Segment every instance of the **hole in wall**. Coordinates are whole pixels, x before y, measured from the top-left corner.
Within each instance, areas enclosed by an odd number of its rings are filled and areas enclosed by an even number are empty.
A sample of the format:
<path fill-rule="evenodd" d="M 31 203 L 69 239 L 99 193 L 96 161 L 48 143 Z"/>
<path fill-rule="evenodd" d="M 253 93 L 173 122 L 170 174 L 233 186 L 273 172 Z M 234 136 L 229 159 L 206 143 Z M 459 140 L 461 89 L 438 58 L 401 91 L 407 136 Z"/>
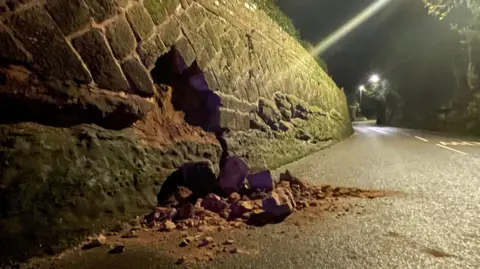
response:
<path fill-rule="evenodd" d="M 220 132 L 220 113 L 221 99 L 209 87 L 203 72 L 195 61 L 188 67 L 180 53 L 174 46 L 170 51 L 157 59 L 155 66 L 151 72 L 153 81 L 157 84 L 166 84 L 172 88 L 172 103 L 175 110 L 184 112 L 186 122 L 191 125 L 200 127 L 205 130 L 211 132 Z"/>

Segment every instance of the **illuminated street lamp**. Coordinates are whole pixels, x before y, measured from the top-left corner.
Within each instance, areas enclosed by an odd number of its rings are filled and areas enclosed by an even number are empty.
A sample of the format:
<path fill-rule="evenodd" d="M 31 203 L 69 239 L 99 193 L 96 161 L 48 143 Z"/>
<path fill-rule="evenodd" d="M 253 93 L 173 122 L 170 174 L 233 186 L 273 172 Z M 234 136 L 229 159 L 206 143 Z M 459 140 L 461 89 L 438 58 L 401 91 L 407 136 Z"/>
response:
<path fill-rule="evenodd" d="M 361 103 L 363 91 L 367 90 L 366 89 L 364 85 L 360 85 L 362 86 L 359 86 L 360 97 L 360 101 Z"/>
<path fill-rule="evenodd" d="M 380 76 L 378 74 L 374 74 L 370 76 L 369 81 L 369 82 L 374 83 L 378 83 L 380 80 Z"/>

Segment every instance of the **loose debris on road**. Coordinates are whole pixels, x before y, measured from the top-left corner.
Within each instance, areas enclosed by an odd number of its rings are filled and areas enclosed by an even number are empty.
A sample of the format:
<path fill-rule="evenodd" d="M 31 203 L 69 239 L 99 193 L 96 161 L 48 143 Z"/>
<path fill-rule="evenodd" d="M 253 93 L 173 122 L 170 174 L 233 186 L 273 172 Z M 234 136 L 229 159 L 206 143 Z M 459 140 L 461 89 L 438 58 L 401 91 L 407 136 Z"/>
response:
<path fill-rule="evenodd" d="M 211 163 L 207 162 L 190 163 L 183 166 L 169 177 L 164 184 L 158 196 L 158 206 L 141 221 L 140 225 L 124 233 L 120 238 L 131 240 L 138 237 L 139 230 L 150 231 L 156 231 L 165 233 L 179 231 L 183 234 L 183 239 L 178 242 L 177 248 L 185 249 L 176 261 L 178 265 L 193 262 L 212 261 L 217 255 L 226 254 L 247 253 L 237 247 L 233 238 L 228 238 L 217 242 L 215 237 L 204 235 L 209 232 L 219 232 L 231 229 L 255 227 L 282 222 L 294 212 L 315 208 L 316 212 L 335 211 L 349 211 L 350 206 L 345 207 L 335 203 L 341 198 L 349 197 L 366 198 L 386 197 L 390 193 L 378 191 L 367 191 L 356 188 L 348 188 L 334 187 L 327 185 L 314 185 L 294 175 L 288 170 L 279 177 L 278 181 L 274 181 L 269 170 L 258 173 L 249 174 L 247 165 L 237 157 L 228 157 L 217 178 L 214 174 Z M 104 236 L 90 240 L 84 245 L 84 249 L 101 246 L 105 244 Z M 122 253 L 125 245 L 121 244 L 112 247 L 109 253 Z M 195 236 L 189 235 L 192 229 L 200 233 Z M 296 221 L 295 226 L 301 226 Z"/>

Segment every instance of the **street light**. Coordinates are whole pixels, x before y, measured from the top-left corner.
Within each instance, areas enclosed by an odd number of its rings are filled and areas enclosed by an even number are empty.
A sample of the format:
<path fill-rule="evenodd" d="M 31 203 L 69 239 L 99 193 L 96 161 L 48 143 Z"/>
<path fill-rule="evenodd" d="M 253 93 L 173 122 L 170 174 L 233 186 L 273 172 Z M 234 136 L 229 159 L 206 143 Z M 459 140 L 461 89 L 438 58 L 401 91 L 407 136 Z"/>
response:
<path fill-rule="evenodd" d="M 378 83 L 380 80 L 380 76 L 378 74 L 374 74 L 370 76 L 369 81 L 369 82 L 374 83 Z"/>
<path fill-rule="evenodd" d="M 360 85 L 362 86 L 359 86 L 360 98 L 360 103 L 362 99 L 362 95 L 363 91 L 367 90 L 366 89 L 364 85 Z"/>

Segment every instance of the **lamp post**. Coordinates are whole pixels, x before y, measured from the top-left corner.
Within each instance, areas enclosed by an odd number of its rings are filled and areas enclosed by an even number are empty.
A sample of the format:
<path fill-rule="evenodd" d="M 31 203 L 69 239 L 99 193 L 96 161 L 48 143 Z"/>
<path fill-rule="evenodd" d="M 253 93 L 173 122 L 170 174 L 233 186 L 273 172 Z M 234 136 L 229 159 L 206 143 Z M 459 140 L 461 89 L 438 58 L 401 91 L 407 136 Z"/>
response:
<path fill-rule="evenodd" d="M 362 100 L 363 91 L 365 91 L 365 87 L 366 86 L 362 85 L 359 87 L 360 97 L 360 104 Z"/>

